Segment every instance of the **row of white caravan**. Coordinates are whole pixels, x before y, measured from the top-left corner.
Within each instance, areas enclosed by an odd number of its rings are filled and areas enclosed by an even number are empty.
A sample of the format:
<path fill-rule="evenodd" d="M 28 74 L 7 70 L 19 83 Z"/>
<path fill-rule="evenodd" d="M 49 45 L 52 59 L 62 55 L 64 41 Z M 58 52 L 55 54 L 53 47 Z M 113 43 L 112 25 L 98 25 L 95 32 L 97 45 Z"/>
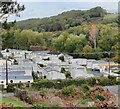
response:
<path fill-rule="evenodd" d="M 87 70 L 85 69 L 99 69 L 101 73 L 108 73 L 109 63 L 104 61 L 98 61 L 91 59 L 82 59 L 84 58 L 72 59 L 74 58 L 68 55 L 64 55 L 65 57 L 65 62 L 61 62 L 63 61 L 59 60 L 59 56 L 63 55 L 64 54 L 56 55 L 47 54 L 47 52 L 42 52 L 38 53 L 19 50 L 11 50 L 11 51 L 7 53 L 8 52 L 2 51 L 2 53 L 4 56 L 4 58 L 7 54 L 7 56 L 11 56 L 14 52 L 14 56 L 17 61 L 18 61 L 18 65 L 11 65 L 13 61 L 14 60 L 8 61 L 9 68 L 9 72 L 15 72 L 13 71 L 17 72 L 16 76 L 14 76 L 13 81 L 13 82 L 22 81 L 20 82 L 24 81 L 22 82 L 28 81 L 32 82 L 33 81 L 31 73 L 32 75 L 32 70 L 37 73 L 38 72 L 40 72 L 39 76 L 46 76 L 47 79 L 52 79 L 50 80 L 57 79 L 66 79 L 65 74 L 61 73 L 61 68 L 65 68 L 66 70 L 70 71 L 72 79 L 73 78 L 85 78 L 94 77 L 94 75 L 92 74 L 87 73 Z M 4 66 L 5 66 L 6 61 L 4 60 L 0 60 L 0 66 Z M 18 72 L 20 73 L 21 71 L 21 76 L 25 77 L 23 78 L 18 78 Z M 43 68 L 39 67 L 39 64 L 42 64 L 46 66 L 46 67 Z M 25 53 L 27 53 L 27 59 L 25 59 Z M 14 74 L 15 73 L 10 73 L 11 75 L 11 79 Z M 30 78 L 28 79 L 25 78 L 28 76 L 30 76 Z M 112 61 L 110 64 L 114 64 Z M 112 76 L 114 74 L 111 72 Z M 114 75 L 117 76 L 115 73 Z M 5 69 L 5 67 L 4 67 L 4 71 Z M 1 72 L 3 70 L 2 68 Z M 3 79 L 5 77 L 4 75 Z"/>

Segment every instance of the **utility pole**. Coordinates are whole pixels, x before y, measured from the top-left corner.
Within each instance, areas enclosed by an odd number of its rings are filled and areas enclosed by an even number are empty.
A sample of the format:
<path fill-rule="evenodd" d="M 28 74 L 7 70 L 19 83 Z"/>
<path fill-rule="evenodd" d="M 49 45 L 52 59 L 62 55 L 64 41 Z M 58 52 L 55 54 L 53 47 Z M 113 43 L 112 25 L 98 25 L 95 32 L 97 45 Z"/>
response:
<path fill-rule="evenodd" d="M 8 66 L 7 59 L 7 55 L 6 57 L 6 87 L 8 84 Z"/>
<path fill-rule="evenodd" d="M 109 70 L 108 68 L 109 72 L 109 76 L 110 74 L 110 52 L 108 52 L 109 58 L 109 63 L 108 61 Z"/>

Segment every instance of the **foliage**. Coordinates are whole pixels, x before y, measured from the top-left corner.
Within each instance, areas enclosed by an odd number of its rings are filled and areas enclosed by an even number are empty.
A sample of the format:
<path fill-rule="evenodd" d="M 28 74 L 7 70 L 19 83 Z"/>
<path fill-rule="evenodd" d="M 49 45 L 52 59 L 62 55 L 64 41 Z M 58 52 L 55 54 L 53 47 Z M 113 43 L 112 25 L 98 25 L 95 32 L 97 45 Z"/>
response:
<path fill-rule="evenodd" d="M 61 73 L 65 73 L 66 71 L 64 67 L 61 68 Z"/>
<path fill-rule="evenodd" d="M 57 34 L 57 32 L 42 32 L 40 33 L 35 31 L 29 30 L 20 30 L 13 27 L 10 28 L 9 31 L 7 30 L 2 31 L 2 36 L 3 46 L 2 47 L 3 49 L 8 48 L 24 49 L 31 50 L 47 50 L 64 52 L 69 54 L 73 56 L 74 57 L 80 57 L 94 59 L 99 59 L 107 57 L 108 56 L 101 52 L 108 51 L 116 51 L 115 53 L 111 55 L 111 58 L 115 60 L 117 62 L 119 62 L 119 54 L 116 52 L 120 50 L 119 43 L 120 42 L 119 39 L 118 29 L 117 25 L 115 26 L 109 24 L 103 25 L 105 24 L 96 24 L 95 29 L 98 32 L 93 32 L 94 28 L 90 31 L 90 27 L 92 26 L 85 24 L 81 24 L 81 26 L 73 27 L 72 27 L 67 30 L 59 32 L 59 34 Z M 94 36 L 95 33 L 97 34 L 95 39 L 97 48 L 95 48 L 93 42 L 93 41 L 89 38 Z M 92 36 L 91 37 L 90 34 L 91 33 Z"/>
<path fill-rule="evenodd" d="M 88 85 L 93 86 L 96 84 L 97 78 L 90 78 L 86 79 Z M 102 80 L 102 77 L 101 78 Z"/>
<path fill-rule="evenodd" d="M 74 79 L 58 80 L 52 80 L 40 79 L 36 80 L 36 82 L 31 83 L 33 88 L 39 89 L 42 88 L 51 88 L 62 89 L 63 87 L 67 87 L 73 85 L 77 86 L 81 86 L 83 84 L 87 84 L 89 88 L 89 86 L 99 85 L 103 86 L 114 85 L 119 85 L 120 83 L 119 79 L 118 82 L 115 77 L 114 79 L 112 78 L 110 79 L 106 77 L 98 77 L 100 78 L 95 78 L 79 79 Z M 10 92 L 14 92 L 15 90 L 15 88 L 23 88 L 27 86 L 27 83 L 10 83 L 7 88 L 7 91 Z M 59 81 L 59 85 L 58 83 Z"/>
<path fill-rule="evenodd" d="M 103 23 L 107 24 L 105 23 L 111 23 L 116 22 L 118 18 L 118 14 L 114 14 L 110 13 L 110 14 L 105 15 L 103 19 Z"/>
<path fill-rule="evenodd" d="M 99 101 L 104 101 L 105 99 L 105 97 L 99 94 L 97 94 L 96 93 L 95 98 L 101 100 Z"/>
<path fill-rule="evenodd" d="M 63 62 L 65 61 L 64 56 L 63 55 L 58 58 Z"/>
<path fill-rule="evenodd" d="M 41 67 L 44 67 L 46 65 L 42 64 L 37 64 Z"/>
<path fill-rule="evenodd" d="M 18 65 L 18 63 L 16 59 L 14 59 L 14 63 L 13 61 L 14 65 Z"/>
<path fill-rule="evenodd" d="M 97 80 L 100 81 L 96 84 L 103 86 L 113 85 L 117 84 L 117 83 L 116 79 L 112 79 L 102 77 L 102 78 Z"/>
<path fill-rule="evenodd" d="M 46 90 L 45 89 L 41 89 L 39 93 L 43 98 L 46 94 Z"/>
<path fill-rule="evenodd" d="M 75 93 L 75 86 L 73 85 L 70 86 L 62 88 L 62 94 L 67 95 L 69 95 Z"/>
<path fill-rule="evenodd" d="M 81 98 L 79 101 L 80 104 L 87 104 L 87 103 L 89 100 L 90 99 Z"/>
<path fill-rule="evenodd" d="M 71 78 L 71 73 L 68 71 L 66 71 L 65 74 L 66 78 Z"/>
<path fill-rule="evenodd" d="M 106 15 L 106 11 L 100 7 L 96 7 L 94 8 L 93 8 L 89 10 L 84 11 L 78 10 L 73 10 L 65 12 L 62 13 L 56 16 L 48 18 L 38 19 L 31 19 L 23 21 L 19 21 L 17 24 L 18 27 L 22 29 L 29 29 L 40 32 L 45 31 L 49 32 L 54 31 L 61 31 L 67 29 L 71 27 L 80 26 L 83 21 L 86 22 L 90 22 L 94 23 L 95 21 L 97 22 L 99 18 L 101 22 L 101 18 L 102 18 Z"/>
<path fill-rule="evenodd" d="M 31 19 L 23 21 L 17 22 L 18 23 L 14 22 L 7 23 L 5 24 L 6 28 L 2 30 L 1 34 L 3 43 L 2 42 L 2 47 L 3 49 L 8 48 L 23 49 L 32 50 L 47 50 L 64 52 L 70 54 L 74 57 L 81 57 L 85 58 L 85 57 L 89 58 L 98 59 L 108 57 L 101 52 L 108 51 L 116 51 L 116 52 L 110 57 L 116 61 L 114 62 L 119 62 L 119 55 L 117 51 L 120 51 L 119 42 L 120 36 L 118 33 L 118 26 L 117 26 L 119 22 L 109 23 L 108 21 L 106 24 L 102 23 L 105 18 L 106 17 L 110 15 L 111 16 L 116 16 L 117 18 L 117 14 L 112 14 L 106 13 L 106 11 L 100 7 L 96 7 L 89 10 L 83 11 L 79 10 L 75 10 L 64 12 L 63 13 L 53 17 L 40 19 Z M 85 23 L 88 22 L 90 23 Z"/>
<path fill-rule="evenodd" d="M 103 86 L 112 85 L 119 84 L 118 80 L 117 82 L 116 79 L 110 79 L 106 77 L 100 77 L 98 78 L 94 78 L 80 79 L 72 79 L 60 80 L 56 80 L 50 81 L 52 80 L 46 80 L 42 79 L 41 81 L 41 79 L 36 81 L 37 82 L 32 83 L 32 87 L 37 88 L 35 89 L 45 88 L 49 88 L 53 87 L 57 89 L 62 89 L 63 87 L 67 87 L 73 85 L 77 86 L 81 86 L 82 84 L 86 84 L 90 86 L 99 85 Z M 59 81 L 59 85 L 58 83 Z"/>
<path fill-rule="evenodd" d="M 82 84 L 81 87 L 83 88 L 84 92 L 88 91 L 90 88 L 91 87 L 86 84 Z"/>
<path fill-rule="evenodd" d="M 32 72 L 32 76 L 34 81 L 36 81 L 38 79 L 37 74 L 36 76 L 33 70 Z"/>
<path fill-rule="evenodd" d="M 116 77 L 111 75 L 108 75 L 108 78 L 112 80 L 116 80 Z"/>

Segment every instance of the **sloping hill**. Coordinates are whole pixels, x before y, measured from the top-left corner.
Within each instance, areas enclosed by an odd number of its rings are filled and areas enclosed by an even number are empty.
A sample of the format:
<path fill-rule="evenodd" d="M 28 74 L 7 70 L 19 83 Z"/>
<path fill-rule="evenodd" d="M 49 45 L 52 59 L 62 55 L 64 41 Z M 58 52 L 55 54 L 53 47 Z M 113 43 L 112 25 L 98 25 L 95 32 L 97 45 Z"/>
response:
<path fill-rule="evenodd" d="M 101 23 L 103 21 L 103 17 L 107 14 L 107 11 L 100 7 L 97 7 L 93 8 L 89 10 L 73 10 L 61 13 L 56 16 L 49 17 L 40 19 L 39 18 L 35 18 L 22 21 L 17 22 L 17 26 L 22 29 L 30 29 L 41 32 L 42 31 L 61 31 L 67 29 L 71 27 L 73 27 L 81 25 L 82 22 L 89 23 L 89 22 L 96 23 Z"/>

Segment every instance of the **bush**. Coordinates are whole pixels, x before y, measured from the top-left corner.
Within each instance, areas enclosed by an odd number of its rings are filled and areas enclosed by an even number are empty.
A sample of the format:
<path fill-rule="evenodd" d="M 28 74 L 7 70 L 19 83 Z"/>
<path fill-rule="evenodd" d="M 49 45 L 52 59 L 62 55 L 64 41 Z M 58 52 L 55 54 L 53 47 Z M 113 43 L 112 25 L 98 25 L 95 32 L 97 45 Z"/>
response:
<path fill-rule="evenodd" d="M 15 88 L 21 88 L 23 84 L 21 83 L 10 83 L 9 85 L 8 83 L 7 92 L 14 92 L 15 90 Z"/>
<path fill-rule="evenodd" d="M 96 83 L 96 78 L 88 78 L 87 80 L 86 78 L 87 84 L 89 84 L 91 86 L 95 85 Z"/>
<path fill-rule="evenodd" d="M 74 85 L 70 85 L 72 86 L 64 87 L 62 90 L 62 94 L 67 95 L 75 93 L 75 86 Z"/>
<path fill-rule="evenodd" d="M 66 71 L 65 74 L 66 78 L 71 78 L 71 73 L 68 71 Z"/>
<path fill-rule="evenodd" d="M 39 93 L 43 98 L 46 94 L 46 90 L 45 89 L 41 89 Z"/>
<path fill-rule="evenodd" d="M 60 88 L 71 86 L 71 85 L 80 86 L 83 84 L 88 84 L 90 86 L 99 85 L 103 86 L 110 85 L 114 85 L 119 84 L 118 80 L 117 82 L 116 79 L 111 79 L 104 77 L 100 77 L 98 78 L 94 78 L 80 79 L 82 78 L 76 79 L 72 79 L 58 80 L 60 81 L 56 80 L 50 80 L 42 79 L 38 79 L 37 82 L 33 82 L 32 84 L 32 88 L 33 87 L 37 89 L 44 88 L 51 88 L 52 87 L 58 89 L 62 89 Z"/>
<path fill-rule="evenodd" d="M 32 86 L 37 89 L 44 88 L 49 88 L 54 87 L 54 81 L 43 79 L 37 82 L 32 83 Z"/>
<path fill-rule="evenodd" d="M 43 64 L 37 64 L 41 67 L 45 67 L 45 65 Z"/>
<path fill-rule="evenodd" d="M 99 77 L 99 82 L 96 84 L 103 86 L 114 85 L 118 84 L 117 83 L 116 79 L 110 79 L 105 77 L 101 77 L 100 79 Z"/>
<path fill-rule="evenodd" d="M 63 62 L 65 61 L 64 56 L 63 55 L 58 58 Z"/>
<path fill-rule="evenodd" d="M 66 71 L 64 67 L 61 68 L 61 73 L 65 73 Z"/>
<path fill-rule="evenodd" d="M 105 97 L 99 94 L 97 94 L 96 93 L 95 98 L 101 100 L 99 101 L 104 101 L 105 99 Z"/>
<path fill-rule="evenodd" d="M 4 89 L 4 85 L 2 84 L 0 84 L 0 91 L 3 91 Z"/>
<path fill-rule="evenodd" d="M 108 75 L 108 79 L 111 79 L 114 80 L 112 79 L 116 80 L 116 77 L 114 76 Z"/>
<path fill-rule="evenodd" d="M 88 91 L 90 88 L 91 87 L 86 84 L 82 84 L 81 87 L 83 88 L 84 92 Z"/>

